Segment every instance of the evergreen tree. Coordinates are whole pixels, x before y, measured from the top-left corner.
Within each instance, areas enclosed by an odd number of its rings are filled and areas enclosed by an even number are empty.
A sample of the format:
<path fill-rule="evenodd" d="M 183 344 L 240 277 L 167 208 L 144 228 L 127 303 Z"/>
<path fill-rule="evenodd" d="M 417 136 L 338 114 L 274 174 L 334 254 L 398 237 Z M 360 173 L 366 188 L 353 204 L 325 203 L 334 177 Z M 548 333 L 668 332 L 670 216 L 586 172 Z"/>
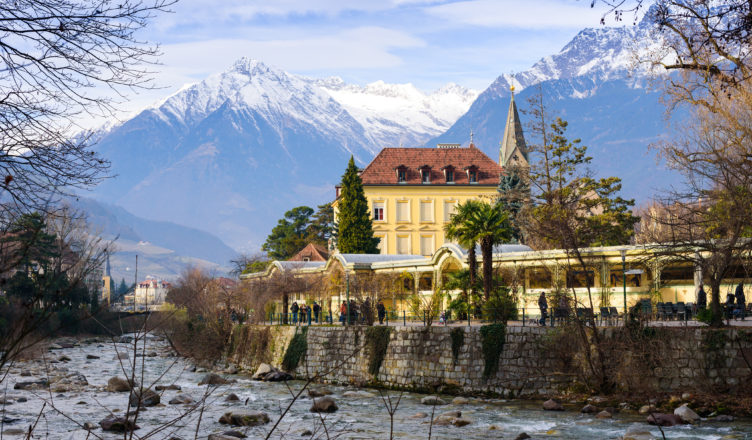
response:
<path fill-rule="evenodd" d="M 373 236 L 373 227 L 370 213 L 360 177 L 352 156 L 351 157 L 341 183 L 341 200 L 339 204 L 337 247 L 341 253 L 360 253 L 373 254 L 379 252 L 378 247 L 379 239 Z"/>
<path fill-rule="evenodd" d="M 517 166 L 512 166 L 507 169 L 505 174 L 501 176 L 500 183 L 498 189 L 499 195 L 498 202 L 501 206 L 502 210 L 508 213 L 511 221 L 511 230 L 512 234 L 511 243 L 524 243 L 524 238 L 521 230 L 518 225 L 519 215 L 523 207 L 530 200 L 530 188 L 527 182 L 528 175 L 527 168 L 523 169 Z"/>

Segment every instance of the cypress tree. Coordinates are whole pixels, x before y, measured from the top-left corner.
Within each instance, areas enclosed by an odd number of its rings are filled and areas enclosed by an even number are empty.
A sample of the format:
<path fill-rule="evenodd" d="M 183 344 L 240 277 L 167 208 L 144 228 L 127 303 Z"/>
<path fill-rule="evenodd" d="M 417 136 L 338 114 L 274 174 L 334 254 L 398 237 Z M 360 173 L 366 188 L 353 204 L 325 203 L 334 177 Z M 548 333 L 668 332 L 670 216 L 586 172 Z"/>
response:
<path fill-rule="evenodd" d="M 370 254 L 379 253 L 378 247 L 379 239 L 374 237 L 372 221 L 363 188 L 362 182 L 352 156 L 351 157 L 347 169 L 342 178 L 341 189 L 341 201 L 339 205 L 337 247 L 341 253 L 365 253 Z"/>

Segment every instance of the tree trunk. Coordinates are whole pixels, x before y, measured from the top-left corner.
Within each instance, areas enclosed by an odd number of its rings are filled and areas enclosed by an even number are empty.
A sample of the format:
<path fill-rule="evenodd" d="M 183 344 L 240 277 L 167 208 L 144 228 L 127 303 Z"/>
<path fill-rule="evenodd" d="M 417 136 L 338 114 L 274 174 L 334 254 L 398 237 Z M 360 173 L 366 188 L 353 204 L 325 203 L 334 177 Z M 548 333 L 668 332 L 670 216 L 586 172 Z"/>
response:
<path fill-rule="evenodd" d="M 475 294 L 475 289 L 477 273 L 477 258 L 476 254 L 475 243 L 472 243 L 468 250 L 469 281 L 471 290 L 471 294 Z"/>
<path fill-rule="evenodd" d="M 711 286 L 711 298 L 710 309 L 712 314 L 711 318 L 710 327 L 723 327 L 723 310 L 720 301 L 720 288 L 721 280 L 711 280 L 710 284 Z"/>
<path fill-rule="evenodd" d="M 493 260 L 492 262 L 493 244 L 489 238 L 484 238 L 481 242 L 481 248 L 483 264 L 483 279 L 484 297 L 487 302 L 490 297 L 490 293 L 492 289 L 493 277 Z"/>

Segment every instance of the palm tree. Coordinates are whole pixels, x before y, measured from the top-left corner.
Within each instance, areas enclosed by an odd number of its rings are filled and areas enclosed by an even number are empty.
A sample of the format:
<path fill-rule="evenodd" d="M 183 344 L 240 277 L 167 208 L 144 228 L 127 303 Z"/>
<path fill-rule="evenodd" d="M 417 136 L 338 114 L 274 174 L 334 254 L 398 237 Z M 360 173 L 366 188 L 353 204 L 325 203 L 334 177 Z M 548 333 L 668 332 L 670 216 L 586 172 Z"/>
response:
<path fill-rule="evenodd" d="M 504 210 L 501 204 L 497 203 L 492 204 L 480 202 L 477 208 L 472 211 L 466 222 L 465 226 L 467 230 L 472 232 L 472 236 L 475 241 L 480 243 L 483 263 L 483 277 L 484 299 L 488 301 L 493 284 L 493 247 L 498 244 L 508 242 L 513 238 L 513 229 L 509 217 L 509 213 Z"/>
<path fill-rule="evenodd" d="M 475 293 L 475 287 L 477 272 L 476 239 L 477 231 L 471 228 L 470 220 L 473 212 L 479 210 L 482 203 L 478 200 L 471 199 L 457 205 L 455 211 L 450 220 L 444 227 L 446 239 L 455 241 L 461 246 L 468 250 L 468 255 L 467 260 L 469 268 L 469 283 L 472 293 Z M 466 292 L 463 288 L 463 296 Z M 465 301 L 469 303 L 466 296 Z"/>

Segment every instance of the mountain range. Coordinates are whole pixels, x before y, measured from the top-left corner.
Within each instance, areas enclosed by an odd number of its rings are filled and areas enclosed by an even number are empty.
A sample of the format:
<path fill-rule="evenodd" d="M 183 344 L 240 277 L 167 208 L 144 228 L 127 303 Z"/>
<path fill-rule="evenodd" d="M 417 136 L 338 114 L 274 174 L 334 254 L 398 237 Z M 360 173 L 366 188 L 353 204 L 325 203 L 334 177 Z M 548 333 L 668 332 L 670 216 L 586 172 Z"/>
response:
<path fill-rule="evenodd" d="M 236 250 L 257 250 L 283 212 L 297 205 L 314 206 L 331 200 L 350 155 L 363 167 L 384 146 L 432 146 L 439 142 L 468 142 L 472 130 L 475 144 L 493 158 L 497 157 L 513 85 L 516 89 L 516 99 L 525 123 L 526 98 L 540 91 L 552 111 L 569 122 L 569 134 L 589 146 L 596 175 L 616 175 L 624 179 L 624 196 L 644 200 L 677 177 L 663 168 L 648 151 L 648 145 L 664 138 L 668 134 L 659 92 L 650 89 L 650 72 L 634 64 L 635 55 L 651 49 L 650 24 L 643 22 L 635 26 L 594 28 L 580 31 L 560 52 L 542 59 L 525 72 L 500 76 L 481 93 L 451 83 L 429 94 L 409 84 L 387 84 L 381 81 L 363 86 L 348 84 L 339 78 L 316 79 L 292 74 L 255 60 L 241 57 L 229 69 L 183 88 L 122 123 L 100 133 L 99 149 L 112 163 L 117 177 L 96 188 L 95 199 L 120 206 L 145 219 L 172 222 L 212 233 Z M 220 257 L 206 246 L 205 259 Z"/>

